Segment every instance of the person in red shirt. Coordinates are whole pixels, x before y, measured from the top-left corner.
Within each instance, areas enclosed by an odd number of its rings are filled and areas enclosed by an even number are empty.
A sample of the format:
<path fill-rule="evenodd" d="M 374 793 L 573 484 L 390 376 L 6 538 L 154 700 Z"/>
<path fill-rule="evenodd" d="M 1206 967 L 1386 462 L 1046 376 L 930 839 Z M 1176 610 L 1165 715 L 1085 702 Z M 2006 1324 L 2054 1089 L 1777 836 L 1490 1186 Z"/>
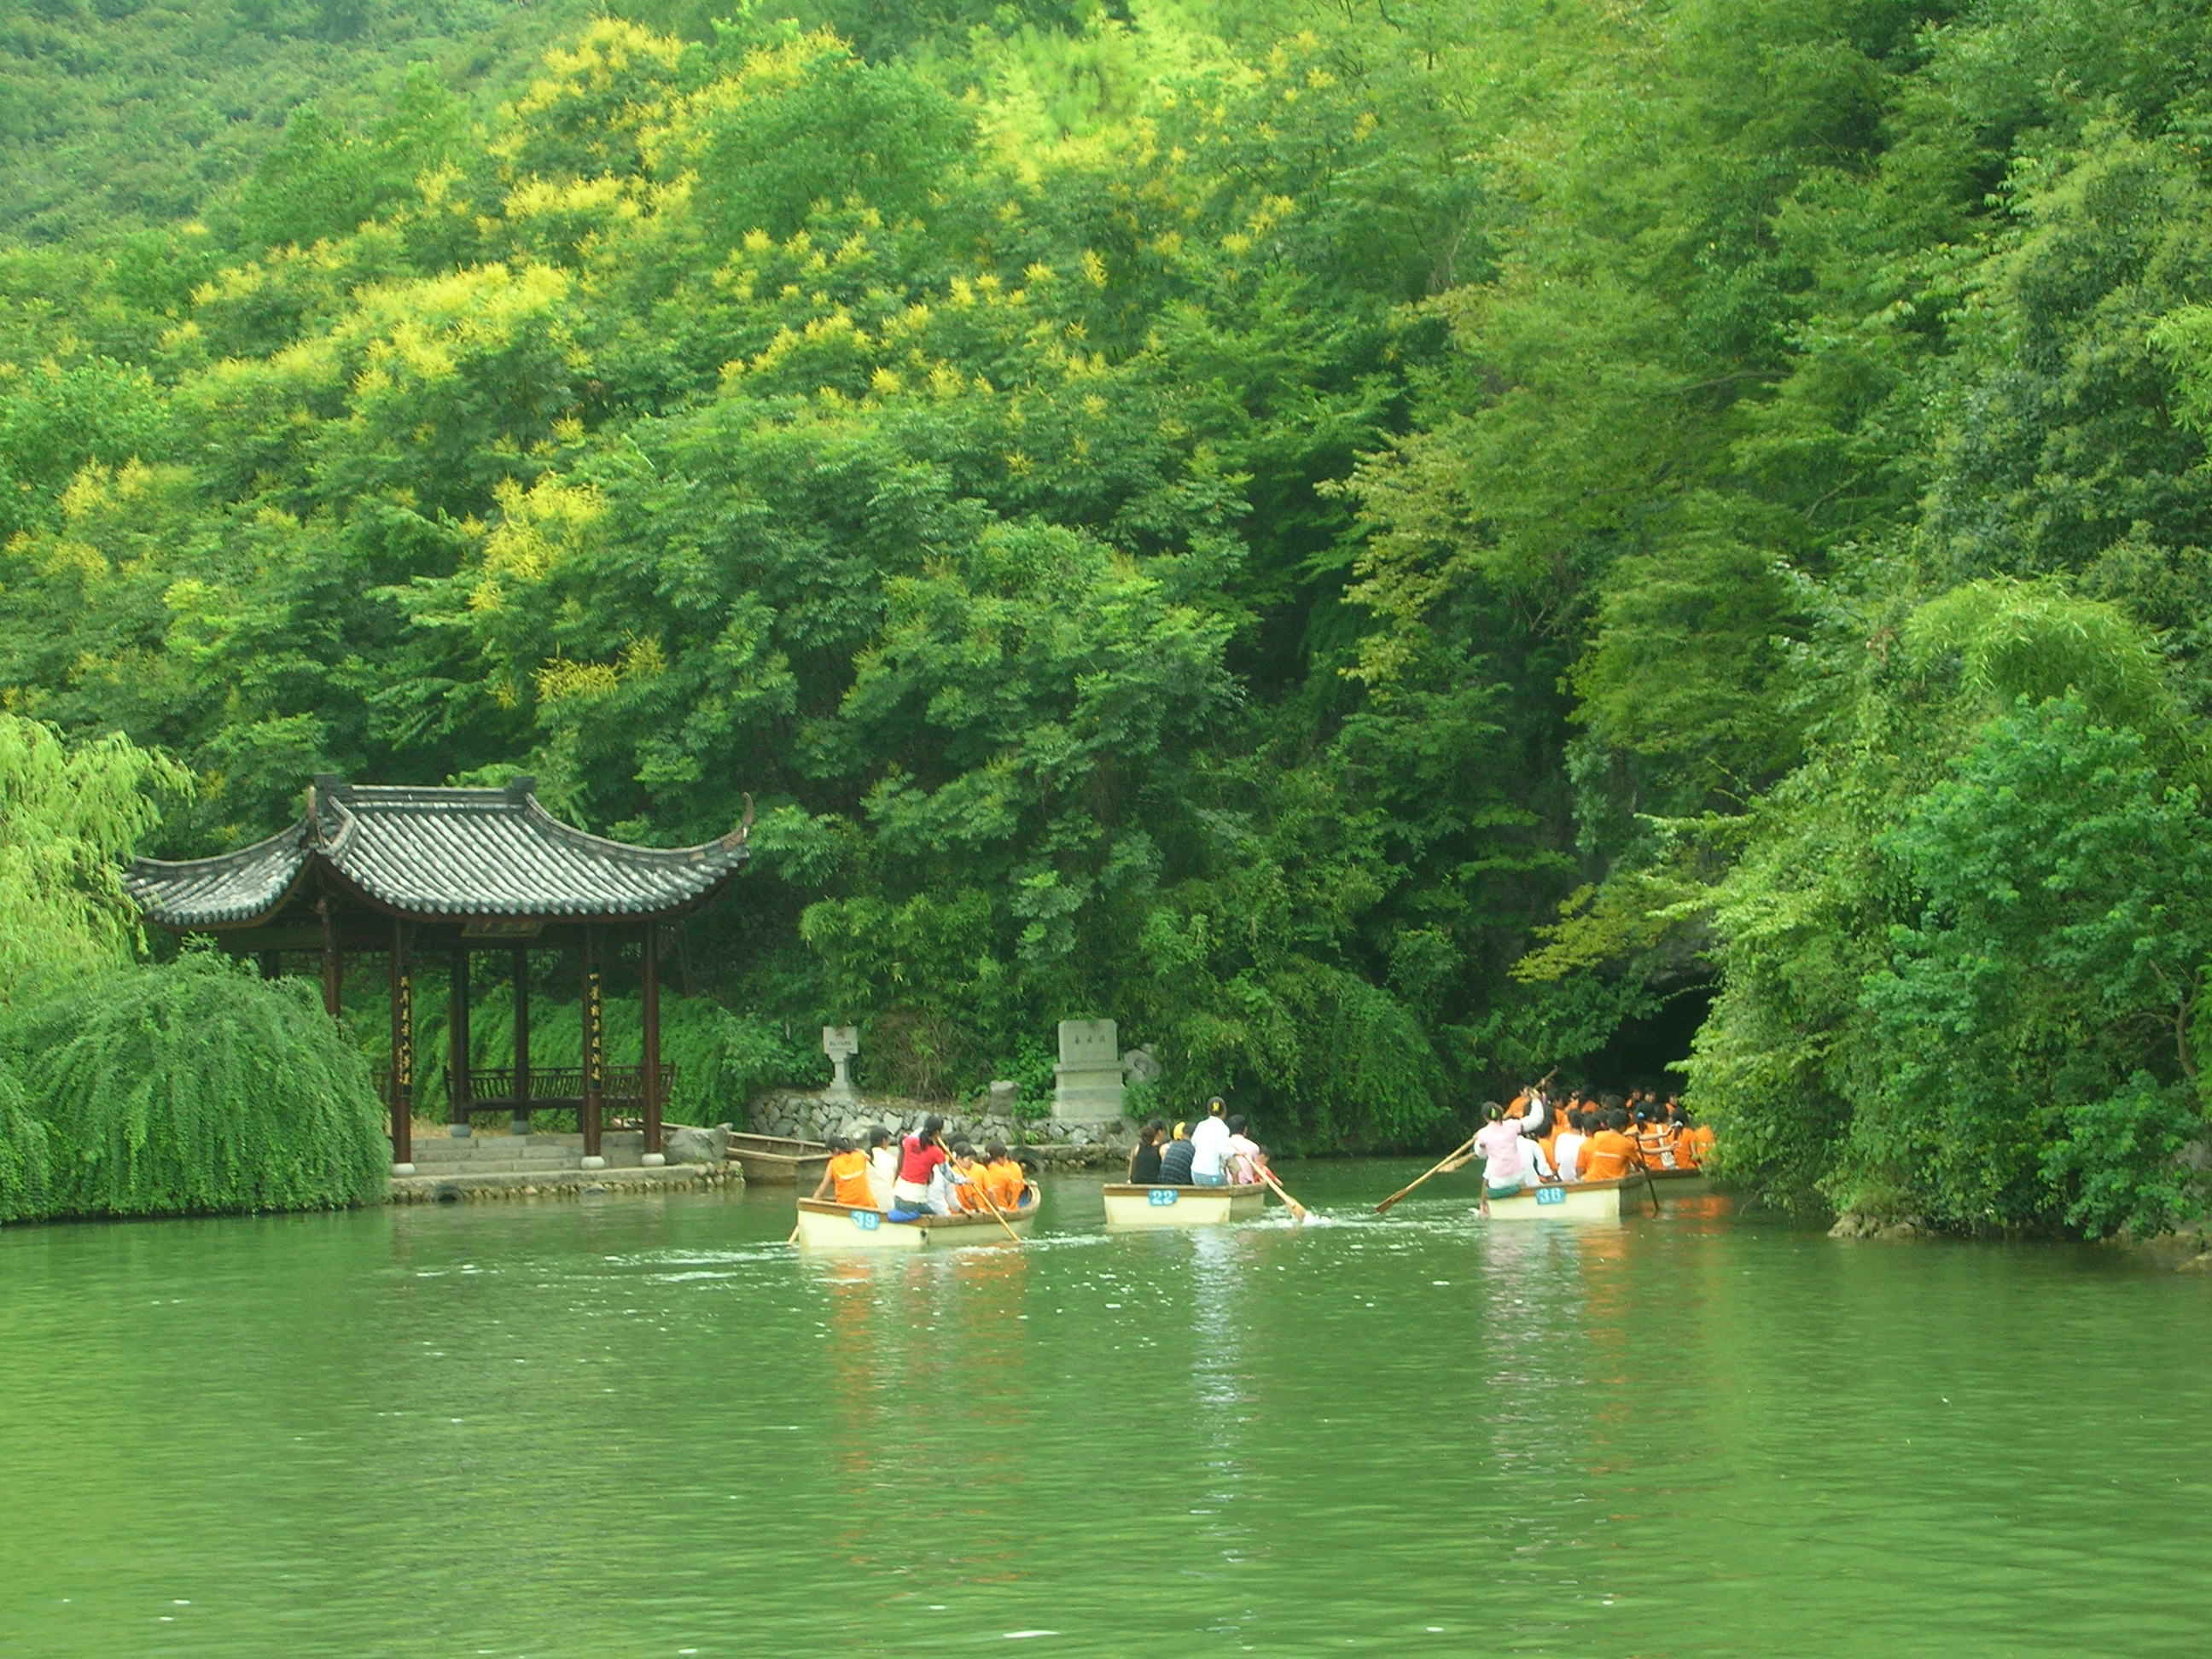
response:
<path fill-rule="evenodd" d="M 902 1139 L 899 1174 L 894 1183 L 891 1220 L 911 1220 L 931 1213 L 928 1200 L 931 1178 L 937 1167 L 947 1162 L 949 1155 L 942 1141 L 943 1117 L 933 1114 L 926 1117 L 917 1131 Z"/>

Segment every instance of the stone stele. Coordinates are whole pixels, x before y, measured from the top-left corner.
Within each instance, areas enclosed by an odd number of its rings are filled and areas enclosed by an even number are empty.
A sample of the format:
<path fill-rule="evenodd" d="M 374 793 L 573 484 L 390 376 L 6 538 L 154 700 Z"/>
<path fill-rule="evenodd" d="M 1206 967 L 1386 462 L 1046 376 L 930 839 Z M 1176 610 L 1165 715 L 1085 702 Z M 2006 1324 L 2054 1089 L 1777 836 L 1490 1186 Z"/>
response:
<path fill-rule="evenodd" d="M 1095 1121 L 1118 1119 L 1123 1111 L 1123 1077 L 1116 1022 L 1110 1020 L 1063 1020 L 1059 1025 L 1060 1061 L 1055 1069 L 1055 1086 L 1052 1116 L 1056 1121 Z"/>
<path fill-rule="evenodd" d="M 859 1051 L 857 1027 L 824 1026 L 823 1030 L 822 1049 L 833 1063 L 833 1079 L 823 1092 L 823 1098 L 832 1101 L 848 1102 L 857 1100 L 857 1095 L 850 1079 L 848 1068 L 850 1060 Z"/>

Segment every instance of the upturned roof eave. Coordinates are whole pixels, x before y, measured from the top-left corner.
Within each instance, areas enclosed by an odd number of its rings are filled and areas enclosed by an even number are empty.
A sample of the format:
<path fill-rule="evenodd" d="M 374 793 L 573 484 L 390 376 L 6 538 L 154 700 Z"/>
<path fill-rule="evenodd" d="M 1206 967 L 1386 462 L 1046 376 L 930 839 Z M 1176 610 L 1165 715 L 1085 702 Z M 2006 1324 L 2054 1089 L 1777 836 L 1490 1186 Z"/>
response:
<path fill-rule="evenodd" d="M 605 862 L 611 885 L 648 884 L 656 876 L 689 891 L 667 898 L 579 889 L 572 898 L 524 905 L 460 890 L 449 898 L 427 903 L 376 881 L 373 870 L 348 869 L 349 856 L 364 858 L 368 821 L 375 813 L 356 811 L 344 797 L 319 803 L 318 811 L 262 841 L 200 860 L 132 860 L 124 884 L 148 922 L 173 933 L 244 933 L 268 925 L 313 881 L 355 904 L 398 920 L 434 924 L 528 920 L 556 925 L 666 921 L 689 915 L 713 900 L 749 860 L 750 809 L 746 822 L 715 841 L 681 848 L 654 848 L 612 841 L 568 825 L 544 811 L 532 796 L 523 796 L 513 809 L 533 836 Z M 251 871 L 258 861 L 292 866 L 269 898 L 245 912 L 226 904 L 210 911 L 163 902 L 163 890 Z M 326 809 L 337 822 L 326 825 L 320 813 Z"/>

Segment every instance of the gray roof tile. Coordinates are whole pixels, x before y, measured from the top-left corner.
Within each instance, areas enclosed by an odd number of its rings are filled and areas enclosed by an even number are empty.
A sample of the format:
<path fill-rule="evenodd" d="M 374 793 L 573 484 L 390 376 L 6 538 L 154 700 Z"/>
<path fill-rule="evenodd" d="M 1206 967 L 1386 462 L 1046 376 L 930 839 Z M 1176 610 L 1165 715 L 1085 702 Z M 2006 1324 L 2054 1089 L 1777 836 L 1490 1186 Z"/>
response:
<path fill-rule="evenodd" d="M 745 826 L 714 842 L 679 850 L 641 847 L 599 838 L 552 817 L 537 801 L 526 779 L 503 789 L 349 786 L 319 780 L 310 815 L 275 837 L 217 857 L 188 861 L 134 860 L 124 884 L 150 921 L 176 928 L 248 922 L 276 908 L 313 864 L 322 864 L 381 903 L 413 916 L 623 917 L 665 914 L 704 897 L 748 858 Z"/>

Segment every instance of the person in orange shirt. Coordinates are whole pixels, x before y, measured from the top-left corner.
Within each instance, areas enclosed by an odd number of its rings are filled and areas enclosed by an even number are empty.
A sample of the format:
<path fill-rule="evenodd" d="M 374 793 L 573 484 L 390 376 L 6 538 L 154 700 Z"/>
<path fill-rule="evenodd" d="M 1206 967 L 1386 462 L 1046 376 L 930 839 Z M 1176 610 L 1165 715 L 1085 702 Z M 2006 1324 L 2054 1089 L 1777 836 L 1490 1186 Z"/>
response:
<path fill-rule="evenodd" d="M 982 1213 L 987 1209 L 980 1191 L 984 1166 L 977 1158 L 972 1144 L 963 1141 L 953 1144 L 948 1170 L 953 1184 L 952 1202 L 956 1213 Z"/>
<path fill-rule="evenodd" d="M 832 1155 L 812 1196 L 818 1200 L 827 1198 L 847 1207 L 872 1209 L 878 1207 L 868 1176 L 868 1158 L 848 1138 L 833 1137 L 830 1142 Z"/>
<path fill-rule="evenodd" d="M 1026 1174 L 1020 1164 L 1012 1158 L 1006 1147 L 1001 1143 L 990 1143 L 984 1151 L 988 1162 L 980 1166 L 976 1179 L 982 1190 L 988 1194 L 991 1201 L 1003 1212 L 1012 1212 L 1019 1208 L 1027 1186 Z"/>
<path fill-rule="evenodd" d="M 1703 1164 L 1712 1150 L 1716 1139 L 1714 1132 L 1709 1125 L 1695 1123 L 1677 1099 L 1669 1102 L 1670 1114 L 1678 1126 L 1677 1158 L 1686 1167 L 1695 1168 Z"/>
<path fill-rule="evenodd" d="M 1633 1133 L 1646 1167 L 1656 1169 L 1676 1167 L 1674 1128 L 1656 1106 L 1646 1103 L 1633 1108 Z"/>
<path fill-rule="evenodd" d="M 1644 1166 L 1643 1155 L 1635 1139 L 1626 1133 L 1629 1119 L 1625 1109 L 1612 1106 L 1603 1113 L 1601 1127 L 1586 1141 L 1582 1156 L 1582 1180 L 1591 1182 L 1620 1178 Z"/>

